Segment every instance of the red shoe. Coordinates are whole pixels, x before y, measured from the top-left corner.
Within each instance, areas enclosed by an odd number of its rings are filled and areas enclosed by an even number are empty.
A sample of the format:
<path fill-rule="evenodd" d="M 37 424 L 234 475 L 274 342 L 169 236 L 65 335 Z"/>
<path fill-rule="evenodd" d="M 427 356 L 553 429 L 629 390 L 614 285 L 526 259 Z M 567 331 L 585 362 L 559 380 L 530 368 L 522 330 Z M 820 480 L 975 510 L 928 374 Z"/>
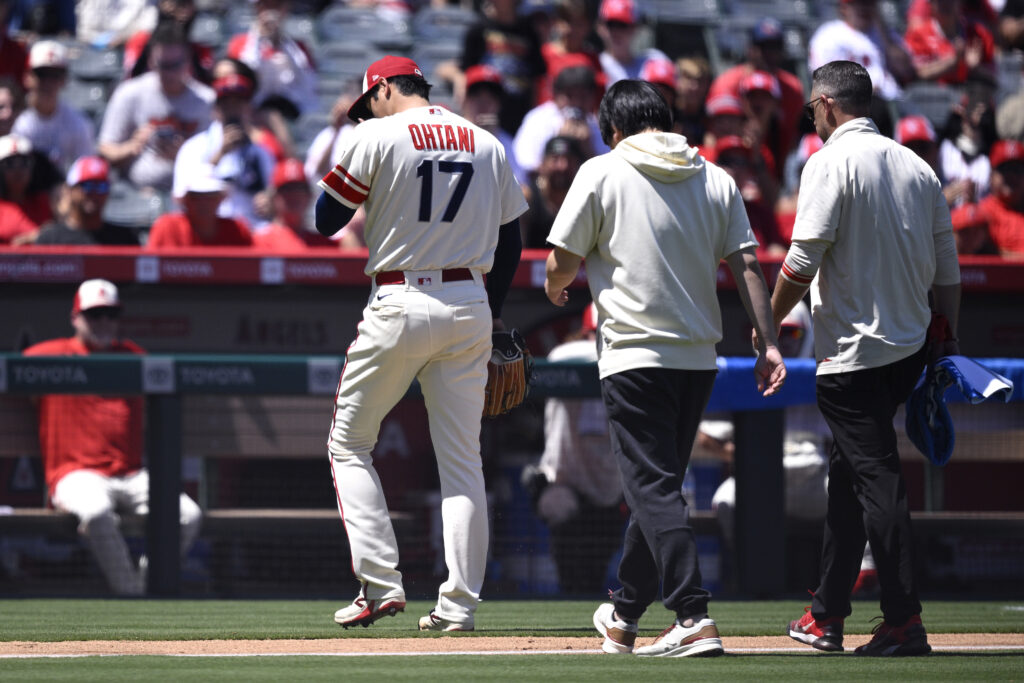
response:
<path fill-rule="evenodd" d="M 840 617 L 832 617 L 818 622 L 811 613 L 809 605 L 800 620 L 790 622 L 788 635 L 796 640 L 810 645 L 816 649 L 829 652 L 843 652 L 843 635 L 844 619 Z"/>
<path fill-rule="evenodd" d="M 336 611 L 334 618 L 335 622 L 345 628 L 358 625 L 367 627 L 384 616 L 394 616 L 399 612 L 404 612 L 406 604 L 402 599 L 392 598 L 377 600 L 364 598 L 361 594 L 349 605 Z"/>
<path fill-rule="evenodd" d="M 884 621 L 878 623 L 872 631 L 873 635 L 872 639 L 866 644 L 856 648 L 855 654 L 865 656 L 909 656 L 924 655 L 931 652 L 931 648 L 927 641 L 926 633 L 919 615 L 914 615 L 903 624 L 899 626 L 893 626 Z"/>
<path fill-rule="evenodd" d="M 865 569 L 860 571 L 851 593 L 851 597 L 870 593 L 876 590 L 879 586 L 877 569 Z"/>

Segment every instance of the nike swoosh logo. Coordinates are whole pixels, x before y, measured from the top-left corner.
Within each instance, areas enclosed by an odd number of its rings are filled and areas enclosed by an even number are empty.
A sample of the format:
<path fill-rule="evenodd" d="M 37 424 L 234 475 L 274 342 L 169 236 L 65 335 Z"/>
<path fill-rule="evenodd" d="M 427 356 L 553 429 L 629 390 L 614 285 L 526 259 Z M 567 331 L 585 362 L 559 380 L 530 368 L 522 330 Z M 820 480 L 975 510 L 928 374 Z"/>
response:
<path fill-rule="evenodd" d="M 392 294 L 378 294 L 376 298 L 377 298 L 378 301 L 383 299 L 391 295 Z"/>

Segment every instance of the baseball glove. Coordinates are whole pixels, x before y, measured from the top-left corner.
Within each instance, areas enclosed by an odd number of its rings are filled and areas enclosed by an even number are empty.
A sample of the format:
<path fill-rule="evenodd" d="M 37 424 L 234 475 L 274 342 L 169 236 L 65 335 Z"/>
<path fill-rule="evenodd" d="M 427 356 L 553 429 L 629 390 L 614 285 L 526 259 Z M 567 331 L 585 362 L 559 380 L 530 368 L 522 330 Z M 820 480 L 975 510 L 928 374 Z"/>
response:
<path fill-rule="evenodd" d="M 484 417 L 494 417 L 508 412 L 522 403 L 526 398 L 533 373 L 533 360 L 523 338 L 517 330 L 493 332 L 492 337 L 493 350 L 487 366 L 488 372 L 485 394 Z"/>

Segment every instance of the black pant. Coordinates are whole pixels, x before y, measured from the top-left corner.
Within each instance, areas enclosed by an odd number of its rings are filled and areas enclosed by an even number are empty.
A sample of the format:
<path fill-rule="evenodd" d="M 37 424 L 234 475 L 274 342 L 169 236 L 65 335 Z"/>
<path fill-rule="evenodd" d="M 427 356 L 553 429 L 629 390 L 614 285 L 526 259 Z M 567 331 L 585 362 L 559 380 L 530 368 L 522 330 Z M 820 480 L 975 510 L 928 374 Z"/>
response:
<path fill-rule="evenodd" d="M 659 580 L 662 586 L 663 604 L 681 619 L 706 617 L 710 593 L 702 588 L 695 536 L 688 522 L 687 505 L 681 491 L 684 475 L 701 416 L 709 398 L 717 371 L 696 371 L 655 368 L 622 371 L 600 381 L 608 416 L 611 441 L 621 472 L 625 498 L 631 513 L 625 536 L 618 577 L 622 587 L 612 595 L 618 616 L 632 620 L 638 619 L 658 596 Z"/>
<path fill-rule="evenodd" d="M 830 458 L 827 511 L 823 542 L 821 583 L 814 595 L 811 612 L 817 619 L 848 616 L 851 612 L 850 594 L 857 577 L 866 539 L 870 544 L 877 568 L 881 592 L 881 608 L 886 622 L 897 626 L 921 611 L 913 562 L 913 539 L 904 480 L 902 475 L 893 420 L 899 406 L 906 401 L 925 365 L 925 352 L 923 348 L 910 357 L 882 367 L 817 377 L 816 385 L 818 406 L 832 432 L 834 440 Z"/>

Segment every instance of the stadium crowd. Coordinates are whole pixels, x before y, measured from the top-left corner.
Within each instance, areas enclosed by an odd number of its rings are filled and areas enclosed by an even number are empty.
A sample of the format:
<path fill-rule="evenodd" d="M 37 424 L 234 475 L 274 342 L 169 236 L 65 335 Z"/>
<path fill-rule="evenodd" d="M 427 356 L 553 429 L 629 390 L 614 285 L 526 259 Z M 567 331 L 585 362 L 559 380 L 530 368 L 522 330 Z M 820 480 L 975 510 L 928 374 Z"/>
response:
<path fill-rule="evenodd" d="M 670 3 L 635 0 L 246 0 L 0 0 L 0 246 L 140 244 L 149 249 L 226 245 L 279 250 L 360 248 L 361 215 L 329 242 L 312 230 L 311 185 L 330 169 L 354 124 L 344 113 L 360 91 L 361 70 L 377 55 L 399 52 L 416 60 L 435 87 L 431 100 L 458 111 L 500 138 L 532 209 L 522 224 L 524 247 L 545 248 L 546 231 L 580 162 L 607 151 L 597 128 L 596 109 L 605 89 L 620 78 L 639 78 L 655 84 L 675 110 L 675 129 L 736 179 L 763 254 L 783 254 L 789 243 L 803 163 L 821 146 L 806 115 L 808 73 L 823 63 L 844 58 L 868 67 L 877 95 L 872 115 L 881 131 L 924 157 L 939 177 L 953 214 L 959 253 L 1024 258 L 1024 58 L 1024 0 L 837 0 L 811 4 L 805 17 L 783 3 L 758 3 L 780 16 L 746 16 L 742 3 L 715 2 L 718 12 L 701 18 Z"/>

